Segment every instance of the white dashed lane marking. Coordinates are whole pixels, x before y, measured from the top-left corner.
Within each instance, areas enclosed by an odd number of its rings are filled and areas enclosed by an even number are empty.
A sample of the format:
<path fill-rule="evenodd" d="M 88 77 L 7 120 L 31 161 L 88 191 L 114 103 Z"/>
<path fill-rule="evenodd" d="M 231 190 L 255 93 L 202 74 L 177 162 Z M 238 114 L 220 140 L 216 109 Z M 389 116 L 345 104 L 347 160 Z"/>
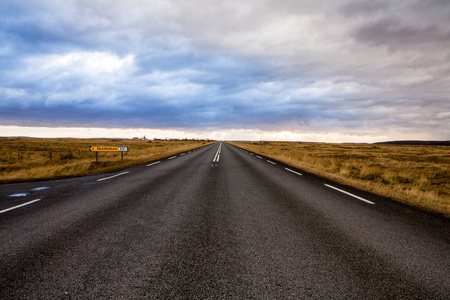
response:
<path fill-rule="evenodd" d="M 130 173 L 127 171 L 122 173 L 121 173 L 111 176 L 104 178 L 96 180 L 98 181 L 102 181 L 117 177 L 125 174 Z"/>
<path fill-rule="evenodd" d="M 290 168 L 285 168 L 285 170 L 286 170 L 293 173 L 298 175 L 301 176 L 302 176 L 302 174 L 293 170 L 289 169 Z"/>
<path fill-rule="evenodd" d="M 332 186 L 327 184 L 323 184 L 326 186 L 333 189 L 345 194 L 346 194 L 359 200 L 365 202 L 369 204 L 375 205 L 375 203 L 363 198 L 350 193 L 345 191 Z"/>
<path fill-rule="evenodd" d="M 24 206 L 29 205 L 36 202 L 40 201 L 42 199 L 37 199 L 30 201 L 13 207 L 5 209 L 0 211 L 0 214 L 16 209 Z"/>

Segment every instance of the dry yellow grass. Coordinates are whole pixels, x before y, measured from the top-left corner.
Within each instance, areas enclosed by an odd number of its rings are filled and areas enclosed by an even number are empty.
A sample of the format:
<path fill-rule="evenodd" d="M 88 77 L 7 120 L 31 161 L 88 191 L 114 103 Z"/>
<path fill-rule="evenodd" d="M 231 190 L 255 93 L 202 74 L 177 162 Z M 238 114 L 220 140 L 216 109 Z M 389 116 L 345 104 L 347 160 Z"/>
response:
<path fill-rule="evenodd" d="M 387 197 L 437 213 L 450 216 L 450 178 L 449 174 L 450 162 L 450 147 L 442 146 L 410 146 L 388 145 L 306 143 L 283 142 L 233 142 L 234 145 L 277 160 L 286 164 L 321 176 L 346 185 L 352 186 Z"/>
<path fill-rule="evenodd" d="M 207 141 L 188 140 L 176 141 L 167 141 L 163 140 L 153 141 L 94 139 L 49 139 L 27 138 L 0 138 L 0 183 L 27 181 L 60 178 L 85 175 L 114 170 L 155 160 L 199 147 L 206 145 Z M 99 162 L 95 163 L 95 152 L 88 151 L 90 145 L 95 146 L 130 146 L 130 152 L 125 152 L 122 162 L 120 152 L 99 152 Z"/>

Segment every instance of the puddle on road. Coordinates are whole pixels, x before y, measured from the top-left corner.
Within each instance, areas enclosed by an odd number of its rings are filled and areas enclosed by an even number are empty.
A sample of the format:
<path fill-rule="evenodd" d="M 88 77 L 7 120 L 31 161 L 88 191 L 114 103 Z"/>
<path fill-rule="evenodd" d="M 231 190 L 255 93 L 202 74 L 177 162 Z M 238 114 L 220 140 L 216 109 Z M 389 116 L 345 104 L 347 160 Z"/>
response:
<path fill-rule="evenodd" d="M 43 190 L 50 189 L 50 187 L 36 187 L 38 188 L 34 188 L 29 191 L 38 191 Z"/>
<path fill-rule="evenodd" d="M 18 193 L 16 194 L 9 195 L 6 197 L 24 197 L 30 194 L 28 193 Z"/>
<path fill-rule="evenodd" d="M 30 192 L 27 192 L 23 193 L 18 193 L 5 196 L 7 197 L 24 197 L 29 195 L 30 193 Z M 49 187 L 38 187 L 30 189 L 31 192 L 46 190 L 51 188 Z"/>

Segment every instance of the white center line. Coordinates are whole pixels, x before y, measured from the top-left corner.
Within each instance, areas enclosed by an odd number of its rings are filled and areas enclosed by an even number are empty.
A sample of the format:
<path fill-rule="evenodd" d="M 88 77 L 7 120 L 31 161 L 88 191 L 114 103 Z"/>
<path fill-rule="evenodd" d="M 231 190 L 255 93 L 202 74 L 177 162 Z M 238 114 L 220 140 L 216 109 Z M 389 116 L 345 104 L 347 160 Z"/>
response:
<path fill-rule="evenodd" d="M 276 165 L 276 163 L 269 160 L 267 160 L 267 162 L 272 164 L 275 165 Z"/>
<path fill-rule="evenodd" d="M 167 158 L 170 160 L 176 158 L 176 156 L 171 156 L 173 157 Z"/>
<path fill-rule="evenodd" d="M 150 166 L 157 164 L 161 163 L 159 162 L 161 161 L 156 161 L 158 162 L 151 163 L 147 165 L 147 167 Z"/>
<path fill-rule="evenodd" d="M 256 156 L 257 158 L 262 159 L 262 157 L 260 156 Z"/>
<path fill-rule="evenodd" d="M 253 156 L 255 154 L 252 153 L 248 153 Z"/>
<path fill-rule="evenodd" d="M 300 176 L 302 176 L 302 174 L 298 172 L 292 170 L 288 168 L 285 168 L 285 170 L 289 171 Z"/>
<path fill-rule="evenodd" d="M 121 173 L 108 177 L 100 179 L 96 180 L 98 181 L 101 181 L 106 180 L 119 176 L 129 173 L 129 171 L 127 171 L 122 173 Z"/>
<path fill-rule="evenodd" d="M 180 156 L 182 156 L 186 154 L 187 153 L 184 153 L 180 154 Z"/>
<path fill-rule="evenodd" d="M 326 186 L 333 189 L 348 195 L 353 197 L 357 199 L 367 203 L 370 204 L 375 205 L 375 203 L 360 197 L 352 194 L 350 193 L 337 188 L 330 185 L 324 184 Z"/>
<path fill-rule="evenodd" d="M 220 155 L 221 151 L 222 143 L 220 143 L 219 147 L 214 157 L 213 162 L 219 162 L 220 158 Z"/>
<path fill-rule="evenodd" d="M 4 213 L 8 211 L 9 211 L 25 206 L 41 200 L 42 199 L 36 199 L 31 201 L 9 208 L 5 209 L 0 211 L 0 214 Z"/>

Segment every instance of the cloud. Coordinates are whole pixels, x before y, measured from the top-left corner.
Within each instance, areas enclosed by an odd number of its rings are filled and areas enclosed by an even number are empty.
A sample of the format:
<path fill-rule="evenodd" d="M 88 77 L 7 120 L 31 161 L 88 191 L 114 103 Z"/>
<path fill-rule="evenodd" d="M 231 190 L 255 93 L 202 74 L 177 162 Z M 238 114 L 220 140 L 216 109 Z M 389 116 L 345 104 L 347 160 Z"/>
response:
<path fill-rule="evenodd" d="M 381 137 L 388 130 L 398 135 L 390 139 L 402 139 L 402 134 L 412 131 L 418 135 L 447 139 L 450 135 L 448 112 L 450 108 L 450 34 L 448 17 L 450 6 L 446 1 L 323 1 L 316 3 L 309 1 L 245 1 L 231 0 L 221 3 L 200 0 L 184 1 L 158 1 L 134 0 L 125 2 L 74 0 L 64 2 L 43 0 L 13 1 L 7 0 L 0 4 L 0 125 L 127 127 L 174 128 L 197 130 L 204 128 L 255 130 L 300 133 L 337 132 L 343 139 L 347 133 L 365 131 Z"/>
<path fill-rule="evenodd" d="M 371 45 L 380 46 L 386 46 L 393 51 L 397 50 L 411 48 L 411 47 L 416 48 L 434 49 L 438 45 L 450 45 L 450 30 L 441 29 L 434 25 L 430 25 L 424 28 L 418 28 L 414 26 L 403 25 L 399 20 L 387 18 L 389 19 L 381 19 L 364 25 L 357 29 L 354 36 L 357 40 L 362 41 Z"/>

